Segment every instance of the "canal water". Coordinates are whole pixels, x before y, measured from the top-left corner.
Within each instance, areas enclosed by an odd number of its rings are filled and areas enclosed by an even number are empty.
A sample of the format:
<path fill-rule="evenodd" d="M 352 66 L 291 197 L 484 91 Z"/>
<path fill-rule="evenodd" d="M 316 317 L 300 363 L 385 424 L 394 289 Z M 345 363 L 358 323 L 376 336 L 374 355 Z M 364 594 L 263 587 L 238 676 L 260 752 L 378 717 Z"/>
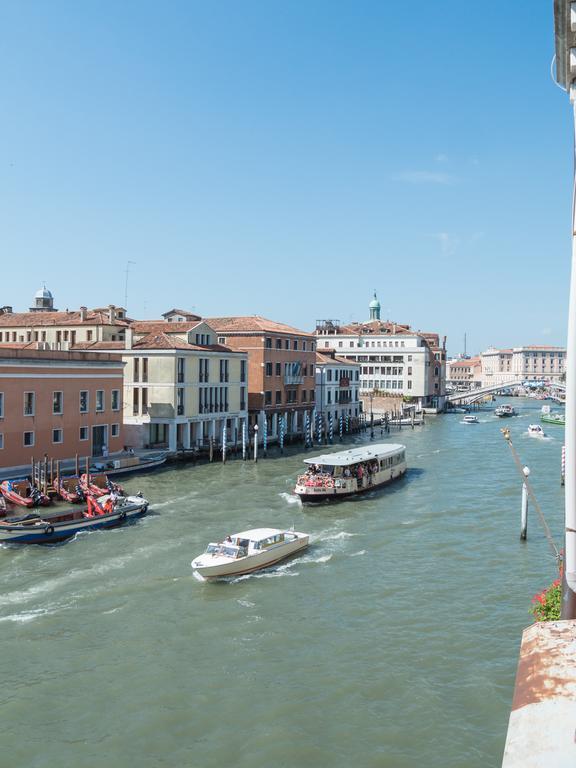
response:
<path fill-rule="evenodd" d="M 351 501 L 303 508 L 291 493 L 304 454 L 219 465 L 184 466 L 130 479 L 124 484 L 132 493 L 141 490 L 151 500 L 151 515 L 129 528 L 84 534 L 58 547 L 3 548 L 0 552 L 0 591 L 2 764 L 14 768 L 200 768 L 339 767 L 448 768 L 499 766 L 503 750 L 522 628 L 531 623 L 530 597 L 556 577 L 555 563 L 533 509 L 526 544 L 519 541 L 521 484 L 500 428 L 507 425 L 557 540 L 562 535 L 563 495 L 559 480 L 563 427 L 546 426 L 550 440 L 526 437 L 527 424 L 538 421 L 541 402 L 514 399 L 521 415 L 503 422 L 484 410 L 477 425 L 462 425 L 459 414 L 429 418 L 426 425 L 375 439 L 407 445 L 408 475 L 385 490 Z M 270 571 L 224 583 L 201 583 L 192 577 L 190 562 L 210 542 L 241 529 L 263 525 L 295 527 L 311 534 L 312 545 L 304 554 Z"/>

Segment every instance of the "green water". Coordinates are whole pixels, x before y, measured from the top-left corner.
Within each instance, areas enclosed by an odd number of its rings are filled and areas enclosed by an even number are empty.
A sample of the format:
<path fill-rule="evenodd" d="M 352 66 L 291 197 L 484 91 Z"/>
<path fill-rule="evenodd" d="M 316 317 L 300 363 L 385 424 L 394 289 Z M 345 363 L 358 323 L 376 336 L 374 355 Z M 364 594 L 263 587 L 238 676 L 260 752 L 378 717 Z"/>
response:
<path fill-rule="evenodd" d="M 170 768 L 178 766 L 258 768 L 277 766 L 483 768 L 501 763 L 522 628 L 530 623 L 530 596 L 555 578 L 555 564 L 534 513 L 530 517 L 528 543 L 520 543 L 520 482 L 500 429 L 504 423 L 485 411 L 477 425 L 463 425 L 456 414 L 429 419 L 425 427 L 398 431 L 383 440 L 407 445 L 408 475 L 382 492 L 351 501 L 304 508 L 290 495 L 303 455 L 173 469 L 129 479 L 125 484 L 132 493 L 141 489 L 150 500 L 153 513 L 132 527 L 83 535 L 59 547 L 3 548 L 0 552 L 2 587 L 0 595 L 2 766 L 13 768 Z M 192 577 L 190 562 L 210 541 L 253 525 L 292 526 L 311 533 L 312 545 L 307 552 L 273 570 L 226 583 L 200 583 Z M 539 402 L 514 400 L 522 415 L 506 422 L 556 537 L 562 530 L 562 491 L 559 480 L 563 428 L 546 425 L 549 441 L 524 436 L 528 423 L 538 421 Z"/>

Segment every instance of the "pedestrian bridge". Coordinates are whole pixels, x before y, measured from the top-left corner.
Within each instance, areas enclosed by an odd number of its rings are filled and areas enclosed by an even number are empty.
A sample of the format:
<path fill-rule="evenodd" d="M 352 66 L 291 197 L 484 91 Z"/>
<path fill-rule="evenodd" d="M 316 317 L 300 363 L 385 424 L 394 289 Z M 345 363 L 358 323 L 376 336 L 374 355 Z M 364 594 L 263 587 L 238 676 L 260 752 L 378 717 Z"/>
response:
<path fill-rule="evenodd" d="M 446 398 L 447 404 L 473 404 L 483 399 L 487 395 L 494 394 L 505 391 L 508 391 L 524 387 L 523 383 L 501 383 L 472 390 L 450 393 Z M 565 384 L 558 382 L 552 382 L 546 385 L 549 388 L 554 388 L 565 393 Z"/>

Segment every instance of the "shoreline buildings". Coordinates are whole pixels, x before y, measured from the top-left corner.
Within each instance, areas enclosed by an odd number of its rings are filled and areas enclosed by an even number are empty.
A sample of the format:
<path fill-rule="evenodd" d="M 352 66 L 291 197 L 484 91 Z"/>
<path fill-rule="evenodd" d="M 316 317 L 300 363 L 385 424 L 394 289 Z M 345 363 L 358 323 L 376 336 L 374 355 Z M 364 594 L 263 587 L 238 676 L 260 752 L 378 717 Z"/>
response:
<path fill-rule="evenodd" d="M 520 384 L 524 382 L 560 381 L 565 374 L 566 356 L 566 349 L 562 347 L 541 345 L 531 345 L 509 349 L 496 349 L 491 347 L 481 354 L 482 366 L 482 386 L 488 386 L 502 384 Z"/>
<path fill-rule="evenodd" d="M 369 306 L 370 319 L 362 323 L 356 322 L 342 326 L 338 320 L 318 320 L 316 326 L 318 351 L 322 353 L 332 350 L 341 358 L 361 364 L 360 379 L 361 394 L 378 393 L 401 395 L 415 401 L 419 408 L 425 407 L 443 410 L 445 402 L 446 354 L 445 337 L 441 345 L 439 334 L 414 331 L 410 326 L 380 320 L 380 305 L 375 294 Z"/>

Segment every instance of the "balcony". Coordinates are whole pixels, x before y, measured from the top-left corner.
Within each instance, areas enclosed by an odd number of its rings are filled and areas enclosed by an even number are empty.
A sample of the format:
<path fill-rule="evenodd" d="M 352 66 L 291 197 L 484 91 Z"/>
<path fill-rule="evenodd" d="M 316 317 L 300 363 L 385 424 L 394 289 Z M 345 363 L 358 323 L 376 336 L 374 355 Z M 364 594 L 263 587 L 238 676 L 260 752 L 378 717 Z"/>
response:
<path fill-rule="evenodd" d="M 285 373 L 284 378 L 284 385 L 299 385 L 304 383 L 304 376 L 300 373 L 301 374 L 293 373 Z"/>

